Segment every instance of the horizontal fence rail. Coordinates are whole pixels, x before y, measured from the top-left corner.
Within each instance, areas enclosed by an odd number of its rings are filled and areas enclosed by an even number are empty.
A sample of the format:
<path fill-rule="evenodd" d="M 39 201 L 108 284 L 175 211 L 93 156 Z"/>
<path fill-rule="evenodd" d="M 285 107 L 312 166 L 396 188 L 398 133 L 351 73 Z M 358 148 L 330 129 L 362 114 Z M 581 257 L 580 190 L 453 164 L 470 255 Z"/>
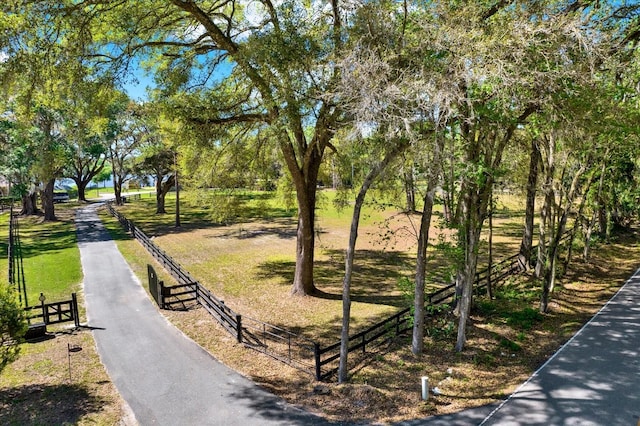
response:
<path fill-rule="evenodd" d="M 381 340 L 385 340 L 402 335 L 412 329 L 412 320 L 410 312 L 410 308 L 406 308 L 401 311 L 386 319 L 368 328 L 349 337 L 348 353 L 358 351 L 364 354 L 368 345 L 379 344 Z M 318 380 L 322 380 L 327 378 L 337 372 L 338 368 L 335 364 L 339 361 L 341 342 L 338 342 L 324 348 L 317 347 L 316 352 L 316 370 L 315 375 Z"/>
<path fill-rule="evenodd" d="M 228 332 L 234 336 L 239 343 L 314 376 L 318 380 L 324 380 L 337 372 L 340 353 L 340 342 L 323 347 L 318 343 L 283 328 L 238 314 L 196 280 L 172 258 L 155 244 L 145 233 L 122 215 L 108 202 L 107 209 L 147 250 L 180 284 L 173 286 L 165 286 L 163 282 L 158 280 L 155 272 L 149 264 L 149 291 L 162 309 L 187 309 L 194 304 L 200 305 Z M 349 353 L 355 352 L 366 354 L 368 348 L 379 345 L 390 339 L 408 333 L 412 328 L 412 317 L 410 308 L 405 308 L 397 313 L 349 337 Z M 475 282 L 476 291 L 487 287 L 489 281 L 493 284 L 499 283 L 508 277 L 524 270 L 525 266 L 520 263 L 518 254 L 476 273 Z M 455 302 L 456 298 L 455 284 L 450 284 L 426 295 L 427 306 Z"/>

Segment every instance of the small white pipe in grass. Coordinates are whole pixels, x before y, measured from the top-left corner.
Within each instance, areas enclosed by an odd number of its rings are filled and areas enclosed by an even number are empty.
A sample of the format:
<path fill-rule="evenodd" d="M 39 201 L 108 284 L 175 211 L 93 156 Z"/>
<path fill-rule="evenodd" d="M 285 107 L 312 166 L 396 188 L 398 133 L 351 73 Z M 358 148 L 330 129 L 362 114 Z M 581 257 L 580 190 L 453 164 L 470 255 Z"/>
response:
<path fill-rule="evenodd" d="M 423 376 L 421 379 L 422 389 L 422 399 L 426 401 L 429 397 L 428 378 L 427 376 Z"/>

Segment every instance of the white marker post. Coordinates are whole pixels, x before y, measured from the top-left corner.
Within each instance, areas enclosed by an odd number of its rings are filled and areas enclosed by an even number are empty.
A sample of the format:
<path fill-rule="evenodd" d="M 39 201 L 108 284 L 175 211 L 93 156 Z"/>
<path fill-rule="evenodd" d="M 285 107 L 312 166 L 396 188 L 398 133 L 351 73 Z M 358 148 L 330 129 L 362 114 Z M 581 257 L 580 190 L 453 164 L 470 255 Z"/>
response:
<path fill-rule="evenodd" d="M 423 376 L 421 379 L 422 389 L 422 399 L 426 401 L 428 400 L 429 396 L 428 378 L 427 376 Z"/>

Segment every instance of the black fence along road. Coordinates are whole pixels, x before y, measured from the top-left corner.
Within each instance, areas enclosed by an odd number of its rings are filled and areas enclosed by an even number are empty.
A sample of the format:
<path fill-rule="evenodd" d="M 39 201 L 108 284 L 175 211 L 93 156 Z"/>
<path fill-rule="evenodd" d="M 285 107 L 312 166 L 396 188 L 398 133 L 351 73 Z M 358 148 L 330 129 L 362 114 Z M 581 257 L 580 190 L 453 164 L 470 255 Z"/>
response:
<path fill-rule="evenodd" d="M 328 423 L 315 416 L 294 408 L 218 362 L 205 351 L 169 323 L 153 304 L 137 280 L 98 219 L 94 205 L 78 211 L 76 218 L 79 245 L 84 274 L 84 286 L 88 320 L 93 332 L 101 358 L 118 390 L 130 407 L 140 425 L 320 425 Z"/>

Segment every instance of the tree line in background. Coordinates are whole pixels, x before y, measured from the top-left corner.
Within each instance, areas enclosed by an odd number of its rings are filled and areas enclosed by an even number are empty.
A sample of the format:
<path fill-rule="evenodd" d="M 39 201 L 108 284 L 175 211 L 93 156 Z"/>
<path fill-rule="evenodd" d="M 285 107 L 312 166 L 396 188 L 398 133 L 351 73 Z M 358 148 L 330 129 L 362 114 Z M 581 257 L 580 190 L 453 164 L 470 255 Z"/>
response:
<path fill-rule="evenodd" d="M 542 285 L 541 312 L 546 312 L 558 269 L 567 267 L 571 252 L 558 265 L 561 238 L 583 236 L 585 260 L 594 237 L 608 239 L 614 226 L 626 226 L 638 211 L 638 39 L 640 35 L 640 2 L 475 0 L 471 1 L 360 1 L 300 2 L 294 0 L 162 1 L 104 0 L 6 1 L 0 13 L 0 73 L 3 91 L 0 142 L 2 171 L 23 198 L 23 213 L 35 210 L 34 193 L 39 190 L 46 219 L 55 219 L 52 195 L 55 179 L 64 176 L 75 179 L 81 200 L 88 183 L 110 163 L 118 203 L 122 184 L 133 175 L 153 175 L 157 181 L 158 213 L 164 212 L 164 196 L 174 183 L 176 169 L 184 173 L 184 184 L 196 188 L 249 187 L 287 191 L 296 201 L 298 218 L 293 295 L 314 295 L 315 208 L 319 183 L 352 190 L 341 194 L 345 205 L 354 205 L 343 283 L 343 351 L 339 380 L 346 380 L 346 352 L 349 330 L 350 290 L 361 207 L 370 188 L 402 192 L 406 211 L 418 213 L 413 353 L 421 354 L 424 337 L 424 287 L 428 269 L 427 247 L 436 204 L 442 204 L 445 224 L 458 231 L 452 256 L 459 322 L 456 349 L 463 350 L 482 230 L 492 210 L 496 187 L 526 194 L 526 215 L 520 252 L 523 266 L 535 257 L 535 273 Z M 145 102 L 132 102 L 122 90 L 136 69 L 155 78 Z"/>

